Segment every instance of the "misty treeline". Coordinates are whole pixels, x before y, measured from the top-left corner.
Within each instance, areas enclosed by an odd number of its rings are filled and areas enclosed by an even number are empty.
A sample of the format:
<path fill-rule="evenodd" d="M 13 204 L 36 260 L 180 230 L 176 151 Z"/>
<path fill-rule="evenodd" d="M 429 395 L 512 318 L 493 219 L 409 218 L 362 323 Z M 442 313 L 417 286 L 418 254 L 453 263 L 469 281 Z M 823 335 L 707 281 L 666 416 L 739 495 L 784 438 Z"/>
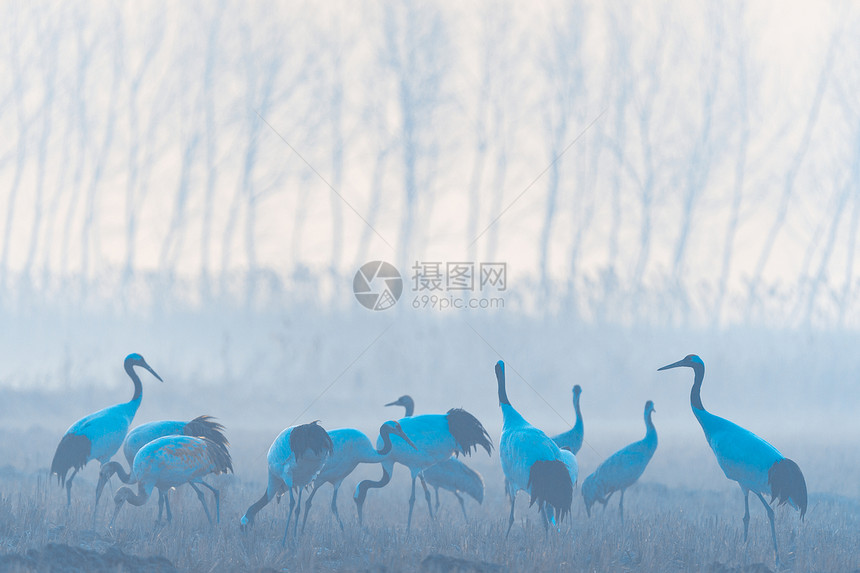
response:
<path fill-rule="evenodd" d="M 569 312 L 594 320 L 720 323 L 779 320 L 788 324 L 856 325 L 860 319 L 857 239 L 860 210 L 860 45 L 852 38 L 860 20 L 851 3 L 812 7 L 748 5 L 742 2 L 650 3 L 555 2 L 533 9 L 515 2 L 252 3 L 223 1 L 179 3 L 3 3 L 0 19 L 0 292 L 6 308 L 33 298 L 67 301 L 122 300 L 117 306 L 151 303 L 168 295 L 192 305 L 227 299 L 250 305 L 283 303 L 306 291 L 335 306 L 350 305 L 350 277 L 365 260 L 390 259 L 406 274 L 415 261 L 507 261 L 512 302 L 537 312 Z"/>

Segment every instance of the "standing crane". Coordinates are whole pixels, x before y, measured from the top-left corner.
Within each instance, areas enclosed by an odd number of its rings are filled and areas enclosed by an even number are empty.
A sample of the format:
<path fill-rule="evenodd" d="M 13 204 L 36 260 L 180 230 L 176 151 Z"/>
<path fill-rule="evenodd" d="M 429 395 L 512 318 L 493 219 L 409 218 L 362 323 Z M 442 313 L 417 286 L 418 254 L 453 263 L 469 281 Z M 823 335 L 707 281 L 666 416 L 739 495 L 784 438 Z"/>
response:
<path fill-rule="evenodd" d="M 499 403 L 503 414 L 503 427 L 500 441 L 499 452 L 506 483 L 507 493 L 511 501 L 508 535 L 513 524 L 516 495 L 521 490 L 528 492 L 531 497 L 529 507 L 537 503 L 547 531 L 549 526 L 548 511 L 552 511 L 560 523 L 570 511 L 575 474 L 577 470 L 575 456 L 567 450 L 562 450 L 544 432 L 527 422 L 511 405 L 506 394 L 505 367 L 501 359 L 495 366 L 498 388 Z"/>
<path fill-rule="evenodd" d="M 363 507 L 368 489 L 381 488 L 389 483 L 393 473 L 394 462 L 400 463 L 410 469 L 412 484 L 407 525 L 408 530 L 411 526 L 411 521 L 415 499 L 415 480 L 420 476 L 431 517 L 433 517 L 429 493 L 424 477 L 420 475 L 422 471 L 431 466 L 448 459 L 454 454 L 471 455 L 472 450 L 482 446 L 490 456 L 492 448 L 492 443 L 488 434 L 478 419 L 464 409 L 451 409 L 445 414 L 429 414 L 402 418 L 398 420 L 406 434 L 414 441 L 415 447 L 409 447 L 405 441 L 396 436 L 392 441 L 392 449 L 387 459 L 382 462 L 383 476 L 379 481 L 365 480 L 357 485 L 354 495 L 360 522 L 362 519 Z"/>
<path fill-rule="evenodd" d="M 605 507 L 614 492 L 620 491 L 619 510 L 622 522 L 624 518 L 623 507 L 623 499 L 625 490 L 636 482 L 644 471 L 656 450 L 658 441 L 655 427 L 652 420 L 652 415 L 655 410 L 652 400 L 648 400 L 645 405 L 644 416 L 646 431 L 645 437 L 641 440 L 633 443 L 616 452 L 598 466 L 596 470 L 584 480 L 582 492 L 587 512 L 590 518 L 590 509 L 595 502 L 600 502 Z"/>
<path fill-rule="evenodd" d="M 266 490 L 260 499 L 251 505 L 241 519 L 243 530 L 253 524 L 256 514 L 275 497 L 289 491 L 290 499 L 290 506 L 282 543 L 286 542 L 292 516 L 296 503 L 293 490 L 299 491 L 298 506 L 296 513 L 296 530 L 301 509 L 301 496 L 304 488 L 314 481 L 333 452 L 333 443 L 328 433 L 316 422 L 289 427 L 282 431 L 273 442 L 267 454 L 268 482 Z"/>
<path fill-rule="evenodd" d="M 67 492 L 67 505 L 71 505 L 70 494 L 73 478 L 92 459 L 98 460 L 102 466 L 117 452 L 140 405 L 142 396 L 142 382 L 133 368 L 140 367 L 145 369 L 161 382 L 161 377 L 149 366 L 141 355 L 132 352 L 124 359 L 124 368 L 134 385 L 134 393 L 130 402 L 114 405 L 89 415 L 75 422 L 66 432 L 60 442 L 52 460 L 51 471 L 65 487 Z M 93 512 L 93 521 L 95 522 L 98 497 Z M 66 479 L 69 469 L 73 469 L 71 476 Z"/>
<path fill-rule="evenodd" d="M 127 434 L 122 445 L 124 455 L 128 462 L 129 470 L 127 474 L 119 462 L 113 461 L 104 464 L 100 470 L 100 475 L 96 491 L 96 505 L 107 482 L 115 473 L 124 484 L 136 483 L 137 479 L 133 470 L 134 459 L 139 450 L 148 443 L 160 437 L 175 435 L 183 435 L 197 437 L 204 437 L 227 448 L 230 445 L 223 432 L 224 428 L 220 423 L 215 422 L 212 416 L 202 415 L 190 421 L 180 421 L 168 420 L 149 422 L 136 427 Z M 220 492 L 202 480 L 200 484 L 212 491 L 216 501 L 217 521 L 220 521 Z"/>
<path fill-rule="evenodd" d="M 780 506 L 786 503 L 799 510 L 802 520 L 807 510 L 807 489 L 805 479 L 798 465 L 790 459 L 786 458 L 772 445 L 753 433 L 723 418 L 716 416 L 705 410 L 701 400 L 700 393 L 705 371 L 705 365 L 699 356 L 691 354 L 677 362 L 661 367 L 659 371 L 680 367 L 690 367 L 694 372 L 694 381 L 690 396 L 691 407 L 720 466 L 727 478 L 738 483 L 744 495 L 745 508 L 744 521 L 744 541 L 747 541 L 750 516 L 749 509 L 749 492 L 755 493 L 765 507 L 770 523 L 776 563 L 779 569 L 779 558 L 773 509 L 761 494 L 770 494 L 772 503 L 778 499 Z"/>
<path fill-rule="evenodd" d="M 453 456 L 445 460 L 427 468 L 421 474 L 427 484 L 434 488 L 436 500 L 435 509 L 437 513 L 440 505 L 439 498 L 439 489 L 441 488 L 452 492 L 459 502 L 465 519 L 468 519 L 463 498 L 459 492 L 466 493 L 475 499 L 478 503 L 482 503 L 484 495 L 484 484 L 481 475 Z M 384 405 L 387 406 L 404 406 L 406 418 L 412 417 L 414 412 L 414 400 L 408 395 L 403 395 L 396 401 Z"/>
<path fill-rule="evenodd" d="M 581 386 L 577 384 L 572 388 L 573 402 L 576 418 L 574 426 L 568 431 L 552 437 L 552 438 L 560 448 L 570 450 L 573 454 L 577 454 L 581 448 L 584 436 L 584 427 L 580 407 L 580 396 L 582 391 Z"/>
<path fill-rule="evenodd" d="M 387 456 L 392 448 L 391 435 L 399 436 L 408 444 L 414 448 L 414 444 L 405 433 L 399 423 L 395 421 L 387 421 L 380 428 L 379 435 L 383 445 L 378 449 L 373 448 L 367 436 L 358 430 L 351 428 L 336 429 L 327 432 L 333 443 L 333 450 L 326 463 L 314 481 L 312 490 L 305 504 L 305 512 L 301 530 L 304 530 L 314 496 L 319 488 L 326 483 L 330 483 L 334 486 L 330 508 L 342 531 L 344 527 L 337 510 L 337 496 L 339 488 L 346 477 L 361 463 L 381 463 Z"/>
<path fill-rule="evenodd" d="M 119 512 L 125 502 L 138 506 L 143 505 L 156 487 L 159 491 L 159 507 L 158 522 L 161 518 L 162 507 L 166 506 L 167 520 L 171 522 L 172 518 L 167 491 L 171 488 L 187 483 L 195 490 L 211 525 L 211 515 L 206 505 L 203 494 L 194 484 L 208 485 L 201 480 L 205 475 L 232 472 L 232 460 L 226 445 L 204 438 L 176 435 L 159 438 L 148 443 L 134 456 L 133 473 L 138 479 L 138 494 L 128 487 L 123 487 L 115 495 L 115 511 L 110 523 L 112 527 Z"/>

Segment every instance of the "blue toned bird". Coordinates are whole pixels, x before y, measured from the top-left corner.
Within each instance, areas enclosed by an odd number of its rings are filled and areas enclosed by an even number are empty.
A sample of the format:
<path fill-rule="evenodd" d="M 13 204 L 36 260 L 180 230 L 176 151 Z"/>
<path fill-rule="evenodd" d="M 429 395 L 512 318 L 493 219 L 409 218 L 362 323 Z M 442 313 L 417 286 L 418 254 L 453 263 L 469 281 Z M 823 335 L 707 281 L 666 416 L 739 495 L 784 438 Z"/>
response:
<path fill-rule="evenodd" d="M 453 456 L 423 470 L 421 474 L 427 485 L 434 488 L 436 498 L 435 509 L 437 513 L 440 506 L 439 495 L 439 488 L 450 491 L 457 499 L 461 507 L 464 517 L 468 518 L 463 497 L 459 494 L 464 493 L 474 498 L 478 503 L 482 503 L 484 495 L 484 483 L 481 475 Z M 408 395 L 403 395 L 396 401 L 384 405 L 387 406 L 401 406 L 405 408 L 405 417 L 412 417 L 414 413 L 414 400 Z"/>
<path fill-rule="evenodd" d="M 97 460 L 104 466 L 116 452 L 122 444 L 131 423 L 140 405 L 142 396 L 142 382 L 133 368 L 138 367 L 144 368 L 160 381 L 162 380 L 140 354 L 130 354 L 125 358 L 124 368 L 134 385 L 134 393 L 131 401 L 100 410 L 75 422 L 66 432 L 59 444 L 52 460 L 51 473 L 56 475 L 67 491 L 67 504 L 71 505 L 70 494 L 73 478 L 91 460 Z M 95 522 L 97 499 L 92 513 Z M 73 470 L 72 475 L 66 478 L 69 469 Z"/>
<path fill-rule="evenodd" d="M 492 449 L 492 443 L 488 434 L 480 422 L 473 415 L 462 409 L 451 409 L 445 414 L 432 414 L 401 418 L 398 421 L 405 432 L 414 442 L 415 447 L 411 447 L 401 438 L 395 436 L 392 440 L 392 449 L 386 460 L 382 462 L 383 474 L 379 481 L 364 480 L 357 485 L 354 496 L 360 520 L 362 519 L 363 507 L 368 489 L 381 488 L 388 484 L 392 476 L 395 461 L 409 468 L 411 474 L 412 484 L 407 524 L 407 529 L 411 528 L 411 521 L 415 499 L 415 480 L 420 477 L 432 519 L 433 516 L 429 491 L 421 472 L 431 466 L 448 459 L 454 454 L 470 455 L 473 449 L 483 447 L 490 456 Z M 382 446 L 378 440 L 377 447 Z"/>
<path fill-rule="evenodd" d="M 580 396 L 582 391 L 581 386 L 577 384 L 572 388 L 573 402 L 576 418 L 574 426 L 568 431 L 552 437 L 552 438 L 560 448 L 567 449 L 576 455 L 581 448 L 584 436 L 584 426 L 580 408 Z"/>
<path fill-rule="evenodd" d="M 655 410 L 653 402 L 649 400 L 645 405 L 644 414 L 646 433 L 643 439 L 629 445 L 615 453 L 598 466 L 596 470 L 584 480 L 582 488 L 582 493 L 588 515 L 593 504 L 598 501 L 605 506 L 615 491 L 620 491 L 619 511 L 623 522 L 623 499 L 625 490 L 636 482 L 644 471 L 656 450 L 658 441 L 655 427 L 652 420 L 652 415 Z"/>
<path fill-rule="evenodd" d="M 506 392 L 505 367 L 504 362 L 498 361 L 495 367 L 498 389 L 498 397 L 503 416 L 503 427 L 500 440 L 499 453 L 505 478 L 507 493 L 511 502 L 508 535 L 513 524 L 516 495 L 521 490 L 530 494 L 530 506 L 537 504 L 547 530 L 549 526 L 548 513 L 552 513 L 560 523 L 570 511 L 577 467 L 574 454 L 567 450 L 561 450 L 556 443 L 543 432 L 525 420 L 509 402 Z"/>
<path fill-rule="evenodd" d="M 440 506 L 439 495 L 440 488 L 450 491 L 457 498 L 464 516 L 468 520 L 464 499 L 460 493 L 469 495 L 479 503 L 483 503 L 484 493 L 484 482 L 482 477 L 479 473 L 457 459 L 452 457 L 444 461 L 425 469 L 422 473 L 427 484 L 434 488 L 436 501 L 434 509 L 438 512 Z"/>
<path fill-rule="evenodd" d="M 183 435 L 207 438 L 218 444 L 228 447 L 229 443 L 226 438 L 223 425 L 214 421 L 214 417 L 203 415 L 189 421 L 164 420 L 145 423 L 133 429 L 126 435 L 122 446 L 124 456 L 128 462 L 129 472 L 127 473 L 119 462 L 112 461 L 102 465 L 96 491 L 96 501 L 97 505 L 106 482 L 115 474 L 126 484 L 136 483 L 136 478 L 133 471 L 133 464 L 135 456 L 142 447 L 157 438 L 174 435 Z M 220 508 L 220 492 L 207 483 L 200 483 L 212 491 L 216 501 L 216 509 Z M 218 510 L 218 521 L 221 514 Z"/>
<path fill-rule="evenodd" d="M 138 490 L 136 494 L 130 487 L 123 487 L 115 495 L 115 510 L 111 523 L 111 527 L 124 503 L 140 506 L 147 502 L 154 488 L 159 490 L 159 509 L 158 520 L 160 521 L 163 506 L 166 506 L 168 522 L 172 520 L 172 515 L 167 494 L 168 489 L 188 483 L 196 491 L 210 524 L 212 520 L 203 495 L 195 484 L 206 485 L 201 479 L 207 475 L 224 473 L 232 471 L 232 460 L 226 445 L 217 443 L 205 438 L 174 435 L 159 438 L 148 443 L 137 452 L 132 468 L 133 473 L 137 478 Z"/>
<path fill-rule="evenodd" d="M 367 436 L 360 431 L 352 428 L 347 428 L 332 430 L 328 432 L 333 444 L 333 450 L 325 465 L 313 482 L 313 489 L 305 504 L 305 511 L 302 528 L 304 530 L 313 499 L 318 489 L 326 483 L 331 483 L 333 487 L 331 510 L 343 531 L 344 527 L 337 510 L 337 497 L 340 486 L 346 477 L 353 472 L 360 463 L 380 463 L 385 460 L 392 448 L 391 435 L 398 436 L 414 447 L 411 441 L 405 433 L 397 421 L 387 421 L 380 427 L 379 436 L 383 446 L 377 450 L 373 448 Z"/>
<path fill-rule="evenodd" d="M 333 443 L 328 433 L 316 421 L 309 424 L 292 426 L 282 431 L 273 442 L 267 454 L 268 476 L 267 488 L 262 497 L 250 506 L 240 521 L 243 529 L 253 524 L 256 514 L 274 498 L 288 492 L 290 497 L 290 507 L 283 538 L 282 544 L 286 542 L 292 515 L 296 506 L 294 491 L 299 491 L 298 507 L 295 511 L 296 515 L 296 530 L 301 509 L 301 496 L 304 488 L 314 481 L 325 465 L 333 451 Z"/>
<path fill-rule="evenodd" d="M 696 355 L 691 354 L 681 360 L 658 369 L 663 370 L 680 367 L 690 367 L 694 372 L 694 381 L 690 396 L 691 407 L 720 466 L 727 478 L 738 483 L 744 495 L 745 508 L 744 521 L 744 540 L 747 541 L 749 521 L 749 492 L 755 493 L 765 508 L 770 522 L 776 562 L 779 567 L 779 559 L 773 508 L 762 495 L 768 493 L 771 497 L 771 504 L 777 499 L 780 505 L 787 503 L 800 511 L 802 520 L 807 510 L 807 489 L 805 479 L 797 464 L 784 456 L 768 442 L 751 432 L 723 418 L 714 415 L 705 410 L 700 395 L 705 369 L 703 361 Z"/>

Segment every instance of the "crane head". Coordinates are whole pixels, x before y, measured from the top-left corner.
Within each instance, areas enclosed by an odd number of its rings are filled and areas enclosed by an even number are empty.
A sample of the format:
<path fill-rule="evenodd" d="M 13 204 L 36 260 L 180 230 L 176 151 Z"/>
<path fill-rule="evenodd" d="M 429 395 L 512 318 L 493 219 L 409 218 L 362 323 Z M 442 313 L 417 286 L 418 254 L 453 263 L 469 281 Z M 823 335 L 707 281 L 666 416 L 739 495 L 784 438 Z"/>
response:
<path fill-rule="evenodd" d="M 406 407 L 411 403 L 414 407 L 414 402 L 410 395 L 403 395 L 395 401 L 385 404 L 386 407 L 391 406 L 401 406 Z"/>
<path fill-rule="evenodd" d="M 402 428 L 399 422 L 393 420 L 384 423 L 380 430 L 380 434 L 385 433 L 396 435 L 403 439 L 408 444 L 414 449 L 418 449 Z"/>
<path fill-rule="evenodd" d="M 649 400 L 648 400 L 645 405 L 645 414 L 646 416 L 653 412 L 656 412 L 653 401 Z"/>
<path fill-rule="evenodd" d="M 673 368 L 682 367 L 689 367 L 691 368 L 704 367 L 704 364 L 702 360 L 699 356 L 694 354 L 690 354 L 681 360 L 677 362 L 658 368 L 658 371 L 661 371 Z"/>
<path fill-rule="evenodd" d="M 574 395 L 580 395 L 582 391 L 582 389 L 580 385 L 579 384 L 575 384 L 572 390 Z"/>
<path fill-rule="evenodd" d="M 128 355 L 125 359 L 125 366 L 128 371 L 131 367 L 138 366 L 143 368 L 150 372 L 155 378 L 162 382 L 163 382 L 162 378 L 149 366 L 145 360 L 141 355 L 136 353 L 133 353 Z"/>

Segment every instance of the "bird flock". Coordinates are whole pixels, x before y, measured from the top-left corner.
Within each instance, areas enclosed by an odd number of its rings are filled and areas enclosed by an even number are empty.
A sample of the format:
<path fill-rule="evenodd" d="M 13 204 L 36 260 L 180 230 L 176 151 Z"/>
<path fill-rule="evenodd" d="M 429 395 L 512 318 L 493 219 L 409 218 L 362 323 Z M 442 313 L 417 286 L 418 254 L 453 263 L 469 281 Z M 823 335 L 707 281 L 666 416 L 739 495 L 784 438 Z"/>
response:
<path fill-rule="evenodd" d="M 238 523 L 247 532 L 258 513 L 273 500 L 289 494 L 289 510 L 281 543 L 286 543 L 292 523 L 293 537 L 298 535 L 303 493 L 310 490 L 304 509 L 303 531 L 316 492 L 328 482 L 332 485 L 331 511 L 342 530 L 345 526 L 337 510 L 337 496 L 341 484 L 361 464 L 380 464 L 381 479 L 359 481 L 353 494 L 358 520 L 362 523 L 369 490 L 383 488 L 391 481 L 396 463 L 408 468 L 412 480 L 406 529 L 410 529 L 416 497 L 416 480 L 420 482 L 431 518 L 439 507 L 439 488 L 453 493 L 467 517 L 463 493 L 482 503 L 485 485 L 480 474 L 459 459 L 483 448 L 490 457 L 495 446 L 478 418 L 458 407 L 443 414 L 415 414 L 415 402 L 407 394 L 384 406 L 405 408 L 404 417 L 381 423 L 375 449 L 366 435 L 353 427 L 326 431 L 318 421 L 287 427 L 273 441 L 267 453 L 267 486 L 261 497 L 250 505 Z M 94 527 L 100 496 L 113 475 L 126 484 L 115 492 L 111 527 L 124 504 L 142 506 L 157 488 L 160 522 L 164 508 L 168 522 L 172 519 L 168 491 L 187 483 L 196 493 L 210 524 L 212 517 L 201 486 L 213 492 L 216 521 L 220 521 L 220 492 L 203 478 L 234 471 L 224 427 L 207 414 L 187 421 L 167 420 L 147 423 L 128 431 L 141 402 L 143 386 L 136 367 L 163 381 L 140 354 L 127 355 L 123 366 L 134 386 L 132 400 L 103 409 L 74 422 L 61 438 L 50 468 L 66 491 L 67 502 L 70 506 L 73 477 L 92 459 L 101 463 L 93 510 Z M 498 453 L 505 479 L 505 492 L 511 504 L 506 535 L 513 527 L 517 495 L 521 490 L 529 496 L 529 508 L 535 505 L 547 535 L 570 516 L 575 491 L 579 486 L 578 454 L 584 441 L 584 426 L 580 406 L 581 386 L 572 389 L 576 421 L 571 430 L 551 437 L 520 414 L 508 398 L 504 361 L 495 364 L 498 399 L 503 418 Z M 700 396 L 705 370 L 704 362 L 693 354 L 659 369 L 692 368 L 694 376 L 690 397 L 691 408 L 725 476 L 739 485 L 744 496 L 744 541 L 749 529 L 749 494 L 753 492 L 763 505 L 769 518 L 776 563 L 780 563 L 772 504 L 789 504 L 804 516 L 807 509 L 807 485 L 799 466 L 757 435 L 704 409 Z M 614 493 L 619 491 L 619 514 L 622 521 L 624 492 L 641 477 L 658 446 L 653 403 L 650 399 L 644 405 L 645 437 L 613 453 L 583 480 L 580 490 L 588 517 L 597 502 L 605 506 Z M 129 470 L 112 459 L 122 446 Z M 436 502 L 433 506 L 429 487 L 435 488 Z"/>

